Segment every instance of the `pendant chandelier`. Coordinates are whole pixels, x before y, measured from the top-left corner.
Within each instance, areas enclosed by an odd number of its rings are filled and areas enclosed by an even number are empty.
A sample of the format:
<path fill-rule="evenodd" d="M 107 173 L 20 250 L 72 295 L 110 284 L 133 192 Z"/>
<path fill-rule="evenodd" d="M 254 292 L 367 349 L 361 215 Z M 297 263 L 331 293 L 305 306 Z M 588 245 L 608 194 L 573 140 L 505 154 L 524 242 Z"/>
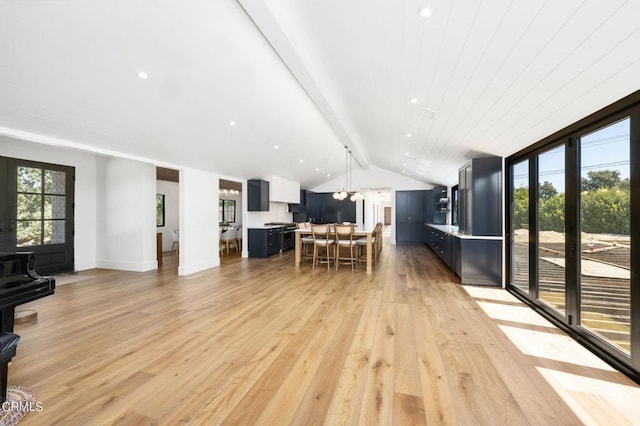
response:
<path fill-rule="evenodd" d="M 351 164 L 352 156 L 351 152 L 345 144 L 345 179 L 346 185 L 342 189 L 337 191 L 333 193 L 333 198 L 337 200 L 343 200 L 349 196 L 351 201 L 363 200 L 364 196 L 358 191 L 351 190 Z"/>

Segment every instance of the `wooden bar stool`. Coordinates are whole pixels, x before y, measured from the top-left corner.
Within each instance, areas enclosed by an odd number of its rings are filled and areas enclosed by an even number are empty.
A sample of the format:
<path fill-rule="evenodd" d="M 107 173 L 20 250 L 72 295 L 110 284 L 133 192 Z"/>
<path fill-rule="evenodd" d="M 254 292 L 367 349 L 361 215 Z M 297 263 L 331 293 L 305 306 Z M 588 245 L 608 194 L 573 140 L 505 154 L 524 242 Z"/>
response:
<path fill-rule="evenodd" d="M 327 269 L 330 269 L 331 257 L 331 249 L 334 245 L 335 241 L 329 238 L 329 225 L 311 225 L 312 236 L 314 241 L 313 256 L 313 268 L 315 269 L 316 264 L 321 263 L 327 263 Z"/>

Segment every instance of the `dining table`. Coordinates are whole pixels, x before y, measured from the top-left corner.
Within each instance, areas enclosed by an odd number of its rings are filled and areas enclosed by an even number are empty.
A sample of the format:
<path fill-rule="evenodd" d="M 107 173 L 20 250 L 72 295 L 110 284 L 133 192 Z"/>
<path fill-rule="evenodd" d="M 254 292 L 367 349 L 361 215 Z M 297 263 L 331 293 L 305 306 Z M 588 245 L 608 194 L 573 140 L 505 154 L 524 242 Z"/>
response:
<path fill-rule="evenodd" d="M 372 273 L 373 251 L 373 230 L 354 230 L 353 233 L 354 240 L 361 238 L 366 237 L 366 273 Z M 302 236 L 307 235 L 311 235 L 312 233 L 311 229 L 295 229 L 295 268 L 299 270 L 302 254 Z"/>

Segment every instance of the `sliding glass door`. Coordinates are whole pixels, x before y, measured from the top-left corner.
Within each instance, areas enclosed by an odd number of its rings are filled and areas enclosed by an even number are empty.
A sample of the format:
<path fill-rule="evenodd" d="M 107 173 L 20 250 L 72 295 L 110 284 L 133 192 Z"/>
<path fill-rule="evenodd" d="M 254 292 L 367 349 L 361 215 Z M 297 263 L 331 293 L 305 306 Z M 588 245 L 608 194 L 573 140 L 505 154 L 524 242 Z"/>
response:
<path fill-rule="evenodd" d="M 583 327 L 627 354 L 630 354 L 630 319 L 631 265 L 630 261 L 631 247 L 630 231 L 631 223 L 630 211 L 631 205 L 630 174 L 630 120 L 629 117 L 581 136 L 579 140 L 580 150 L 580 262 L 579 266 L 581 307 L 580 320 Z"/>
<path fill-rule="evenodd" d="M 565 143 L 538 155 L 537 192 L 537 255 L 538 299 L 551 307 L 562 315 L 565 315 L 565 265 L 566 261 L 565 248 Z"/>
<path fill-rule="evenodd" d="M 506 164 L 509 193 L 507 197 L 509 204 L 506 216 L 508 241 L 507 250 L 508 289 L 534 307 L 608 361 L 640 381 L 640 253 L 633 247 L 640 237 L 640 199 L 635 189 L 640 187 L 640 91 L 633 100 L 617 110 L 610 107 L 508 158 Z"/>
<path fill-rule="evenodd" d="M 511 270 L 511 283 L 520 290 L 528 294 L 529 290 L 529 209 L 529 160 L 524 160 L 511 166 L 511 174 L 512 178 L 511 187 L 511 203 L 513 207 L 511 217 L 510 247 L 511 251 L 511 263 L 513 267 Z"/>

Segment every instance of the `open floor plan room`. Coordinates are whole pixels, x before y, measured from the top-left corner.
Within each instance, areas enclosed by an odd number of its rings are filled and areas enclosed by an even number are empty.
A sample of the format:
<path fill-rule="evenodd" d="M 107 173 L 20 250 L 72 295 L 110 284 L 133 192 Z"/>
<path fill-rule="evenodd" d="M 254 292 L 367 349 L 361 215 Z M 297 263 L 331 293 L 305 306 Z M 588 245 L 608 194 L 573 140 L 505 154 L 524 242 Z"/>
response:
<path fill-rule="evenodd" d="M 385 244 L 381 260 L 371 275 L 349 267 L 313 269 L 308 261 L 295 271 L 292 251 L 262 259 L 241 259 L 226 266 L 183 277 L 176 276 L 176 264 L 166 263 L 157 271 L 141 273 L 94 269 L 61 278 L 54 295 L 20 307 L 38 309 L 38 321 L 15 325 L 23 340 L 11 366 L 10 385 L 26 385 L 34 389 L 44 411 L 25 416 L 24 424 L 275 424 L 631 424 L 640 418 L 640 388 L 620 372 L 614 370 L 503 289 L 463 285 L 430 249 L 421 244 Z"/>

